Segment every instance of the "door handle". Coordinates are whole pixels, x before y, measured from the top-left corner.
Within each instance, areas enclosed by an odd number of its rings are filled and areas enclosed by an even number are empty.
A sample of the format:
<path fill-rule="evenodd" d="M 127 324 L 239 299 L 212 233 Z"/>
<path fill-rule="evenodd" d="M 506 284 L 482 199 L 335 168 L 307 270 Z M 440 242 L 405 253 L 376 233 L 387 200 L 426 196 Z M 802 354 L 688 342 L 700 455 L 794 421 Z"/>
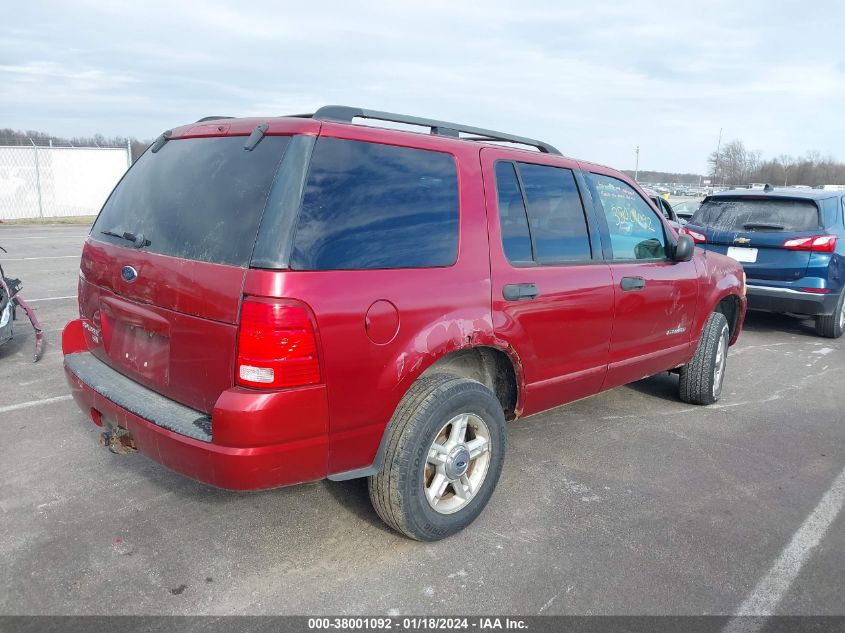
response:
<path fill-rule="evenodd" d="M 645 287 L 645 280 L 641 277 L 623 277 L 620 282 L 620 286 L 623 291 L 629 291 L 640 290 Z"/>
<path fill-rule="evenodd" d="M 509 301 L 530 300 L 535 298 L 539 295 L 538 286 L 534 283 L 521 283 L 519 284 L 508 284 L 503 287 L 503 296 L 505 300 Z"/>

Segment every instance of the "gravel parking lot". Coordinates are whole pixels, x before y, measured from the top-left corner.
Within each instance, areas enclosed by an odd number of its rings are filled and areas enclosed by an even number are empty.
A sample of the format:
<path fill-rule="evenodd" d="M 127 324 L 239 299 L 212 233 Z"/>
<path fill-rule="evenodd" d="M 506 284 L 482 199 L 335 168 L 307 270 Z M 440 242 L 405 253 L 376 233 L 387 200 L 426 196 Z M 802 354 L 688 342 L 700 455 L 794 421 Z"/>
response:
<path fill-rule="evenodd" d="M 810 322 L 791 317 L 751 313 L 738 345 L 731 349 L 722 401 L 708 409 L 685 405 L 677 399 L 677 377 L 663 374 L 509 425 L 509 452 L 498 490 L 481 518 L 459 536 L 433 545 L 409 541 L 386 528 L 370 508 L 365 481 L 323 482 L 252 494 L 219 491 L 178 476 L 139 455 L 118 457 L 97 445 L 98 431 L 67 396 L 60 346 L 61 328 L 75 315 L 78 256 L 88 227 L 0 225 L 0 244 L 10 252 L 0 258 L 9 275 L 20 277 L 45 329 L 46 351 L 42 362 L 32 364 L 33 335 L 25 319 L 17 324 L 15 340 L 0 349 L 3 395 L 0 410 L 0 614 L 315 614 L 503 613 L 524 614 L 733 614 L 743 604 L 768 605 L 776 614 L 845 614 L 845 516 L 841 511 L 845 452 L 845 342 L 817 338 Z"/>

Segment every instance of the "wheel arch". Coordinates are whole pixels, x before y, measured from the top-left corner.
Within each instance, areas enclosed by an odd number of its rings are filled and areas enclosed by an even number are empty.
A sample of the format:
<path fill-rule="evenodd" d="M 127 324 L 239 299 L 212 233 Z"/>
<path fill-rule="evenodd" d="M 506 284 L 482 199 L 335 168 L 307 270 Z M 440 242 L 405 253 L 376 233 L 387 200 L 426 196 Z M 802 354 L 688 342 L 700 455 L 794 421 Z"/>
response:
<path fill-rule="evenodd" d="M 422 377 L 438 374 L 453 374 L 480 382 L 491 390 L 499 401 L 507 421 L 518 418 L 521 414 L 524 383 L 522 364 L 517 353 L 512 347 L 496 338 L 479 344 L 472 344 L 431 356 L 426 362 L 420 364 L 412 376 L 407 376 L 401 385 L 402 395 L 398 400 L 394 411 L 401 403 L 409 388 Z M 372 476 L 380 472 L 383 464 L 386 440 L 393 418 L 393 414 L 385 425 L 372 464 L 362 468 L 331 474 L 327 479 L 338 481 Z"/>
<path fill-rule="evenodd" d="M 490 345 L 480 345 L 453 351 L 442 356 L 430 364 L 416 379 L 439 373 L 458 375 L 481 383 L 491 390 L 499 401 L 507 420 L 513 420 L 519 416 L 519 398 L 522 391 L 519 379 L 521 373 L 517 369 L 520 365 L 515 353 L 510 354 L 503 349 Z"/>
<path fill-rule="evenodd" d="M 719 312 L 723 314 L 728 322 L 731 345 L 735 342 L 739 332 L 740 319 L 742 312 L 742 300 L 738 295 L 731 293 L 722 297 L 710 312 Z"/>

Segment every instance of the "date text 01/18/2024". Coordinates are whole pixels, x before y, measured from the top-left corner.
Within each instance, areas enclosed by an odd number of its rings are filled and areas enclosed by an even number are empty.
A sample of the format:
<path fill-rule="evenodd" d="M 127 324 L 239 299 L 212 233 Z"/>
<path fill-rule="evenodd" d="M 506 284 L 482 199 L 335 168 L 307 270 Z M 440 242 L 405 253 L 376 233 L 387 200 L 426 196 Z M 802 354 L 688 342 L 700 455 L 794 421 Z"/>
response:
<path fill-rule="evenodd" d="M 308 618 L 308 630 L 396 630 L 400 631 L 461 630 L 491 631 L 498 630 L 519 630 L 528 628 L 527 623 L 521 618 L 481 617 L 475 618 L 457 617 L 353 617 L 331 618 Z"/>

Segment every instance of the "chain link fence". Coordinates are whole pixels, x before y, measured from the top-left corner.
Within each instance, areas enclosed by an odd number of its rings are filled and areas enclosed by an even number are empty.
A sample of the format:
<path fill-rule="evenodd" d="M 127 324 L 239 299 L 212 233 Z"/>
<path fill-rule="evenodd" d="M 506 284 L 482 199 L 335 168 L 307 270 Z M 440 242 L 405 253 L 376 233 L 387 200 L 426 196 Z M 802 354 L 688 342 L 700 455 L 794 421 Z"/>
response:
<path fill-rule="evenodd" d="M 0 140 L 0 220 L 61 217 L 96 214 L 115 185 L 131 163 L 131 149 L 128 144 L 121 147 L 90 147 L 54 146 L 51 140 L 29 139 L 29 146 L 18 140 Z"/>

